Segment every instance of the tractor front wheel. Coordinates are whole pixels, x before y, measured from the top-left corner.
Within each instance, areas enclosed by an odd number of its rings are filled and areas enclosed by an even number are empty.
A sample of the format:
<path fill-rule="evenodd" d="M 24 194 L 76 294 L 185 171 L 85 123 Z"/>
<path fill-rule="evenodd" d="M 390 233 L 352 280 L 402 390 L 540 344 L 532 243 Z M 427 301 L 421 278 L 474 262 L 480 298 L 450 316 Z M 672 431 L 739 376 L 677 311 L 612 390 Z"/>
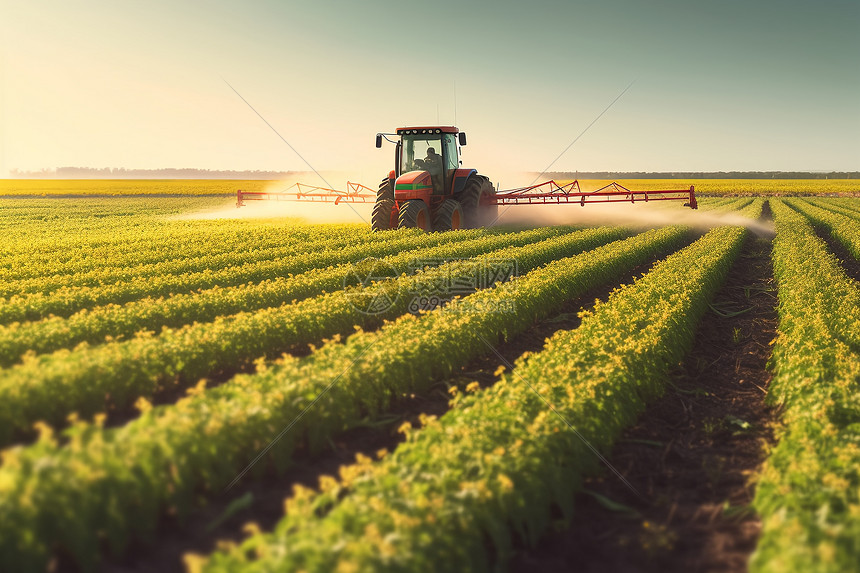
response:
<path fill-rule="evenodd" d="M 394 194 L 391 181 L 387 176 L 380 183 L 378 188 L 377 197 L 377 201 L 384 200 L 394 200 Z"/>
<path fill-rule="evenodd" d="M 395 206 L 395 202 L 390 199 L 378 199 L 374 206 L 371 219 L 371 227 L 372 231 L 380 231 L 392 229 L 391 219 L 393 210 Z"/>
<path fill-rule="evenodd" d="M 430 231 L 430 212 L 425 202 L 420 200 L 409 200 L 402 205 L 399 211 L 398 228 L 419 228 L 425 231 Z"/>
<path fill-rule="evenodd" d="M 433 231 L 442 231 L 457 230 L 461 228 L 463 219 L 462 208 L 458 200 L 450 199 L 446 199 L 440 206 L 434 218 L 433 227 Z"/>

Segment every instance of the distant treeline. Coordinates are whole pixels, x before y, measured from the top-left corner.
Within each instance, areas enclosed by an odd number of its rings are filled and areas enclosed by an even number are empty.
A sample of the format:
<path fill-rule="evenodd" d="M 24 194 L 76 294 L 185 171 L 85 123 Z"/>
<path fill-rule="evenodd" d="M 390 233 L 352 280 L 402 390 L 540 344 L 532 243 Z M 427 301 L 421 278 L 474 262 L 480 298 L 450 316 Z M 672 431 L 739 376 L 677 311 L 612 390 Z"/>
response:
<path fill-rule="evenodd" d="M 277 180 L 303 172 L 280 171 L 264 171 L 214 170 L 187 168 L 140 169 L 110 168 L 60 167 L 55 169 L 45 169 L 37 171 L 22 171 L 15 169 L 10 170 L 10 178 L 15 179 L 222 179 L 245 180 Z"/>
<path fill-rule="evenodd" d="M 14 169 L 10 170 L 10 178 L 15 179 L 223 179 L 246 180 L 277 180 L 305 173 L 296 171 L 263 171 L 213 170 L 188 168 L 138 169 L 114 168 L 61 167 L 54 169 L 45 169 L 37 171 L 25 171 Z M 856 179 L 860 178 L 860 171 L 848 172 L 760 171 L 676 172 L 548 172 L 543 175 L 557 180 L 580 179 Z"/>
<path fill-rule="evenodd" d="M 578 179 L 855 179 L 860 178 L 860 171 L 850 172 L 816 172 L 794 171 L 729 171 L 707 172 L 577 172 L 547 172 L 543 176 L 559 180 Z"/>

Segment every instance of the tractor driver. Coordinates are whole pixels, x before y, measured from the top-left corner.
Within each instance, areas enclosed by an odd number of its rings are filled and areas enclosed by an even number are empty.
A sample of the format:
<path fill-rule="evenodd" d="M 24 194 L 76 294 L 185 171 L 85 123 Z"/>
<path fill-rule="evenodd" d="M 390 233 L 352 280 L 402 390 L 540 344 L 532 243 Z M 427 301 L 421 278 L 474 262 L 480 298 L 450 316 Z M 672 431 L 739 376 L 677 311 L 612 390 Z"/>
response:
<path fill-rule="evenodd" d="M 442 193 L 442 159 L 440 155 L 438 155 L 433 147 L 428 147 L 426 156 L 423 162 L 425 168 L 430 173 L 435 193 L 440 194 Z"/>
<path fill-rule="evenodd" d="M 441 170 L 442 163 L 442 159 L 440 155 L 438 155 L 433 147 L 428 147 L 427 151 L 427 155 L 424 161 L 425 166 L 429 169 L 437 170 Z"/>

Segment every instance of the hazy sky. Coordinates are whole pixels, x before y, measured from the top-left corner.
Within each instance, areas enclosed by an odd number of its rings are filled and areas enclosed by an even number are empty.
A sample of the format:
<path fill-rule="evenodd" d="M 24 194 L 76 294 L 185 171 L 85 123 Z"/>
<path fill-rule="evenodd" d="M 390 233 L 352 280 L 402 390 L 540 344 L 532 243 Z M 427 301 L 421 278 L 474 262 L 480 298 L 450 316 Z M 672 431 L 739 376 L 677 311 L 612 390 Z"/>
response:
<path fill-rule="evenodd" d="M 227 79 L 315 168 L 357 171 L 371 182 L 392 167 L 393 147 L 374 148 L 374 134 L 406 124 L 452 124 L 456 81 L 456 123 L 470 136 L 463 161 L 485 173 L 504 168 L 541 171 L 633 80 L 635 85 L 552 167 L 558 170 L 860 170 L 860 1 L 795 1 L 577 1 L 573 2 L 335 1 L 32 1 L 0 0 L 0 171 L 61 166 L 300 170 L 306 166 L 223 82 Z"/>

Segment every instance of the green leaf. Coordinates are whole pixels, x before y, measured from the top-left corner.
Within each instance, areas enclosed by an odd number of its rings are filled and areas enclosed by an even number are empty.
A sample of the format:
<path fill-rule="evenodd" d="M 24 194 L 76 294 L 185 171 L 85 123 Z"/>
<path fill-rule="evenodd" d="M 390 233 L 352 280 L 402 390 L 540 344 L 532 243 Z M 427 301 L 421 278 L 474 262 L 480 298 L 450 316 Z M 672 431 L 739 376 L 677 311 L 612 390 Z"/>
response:
<path fill-rule="evenodd" d="M 752 430 L 752 424 L 742 419 L 732 415 L 726 415 L 725 420 L 729 425 L 733 425 L 744 431 Z"/>
<path fill-rule="evenodd" d="M 245 494 L 235 499 L 231 502 L 220 516 L 208 524 L 205 530 L 207 533 L 211 532 L 231 517 L 240 511 L 249 508 L 253 502 L 253 494 L 250 492 L 246 492 Z"/>
<path fill-rule="evenodd" d="M 709 304 L 710 309 L 719 316 L 723 318 L 730 318 L 741 315 L 752 310 L 753 307 L 750 307 L 737 311 L 722 310 L 713 304 Z"/>
<path fill-rule="evenodd" d="M 638 517 L 640 514 L 633 508 L 611 499 L 603 495 L 585 488 L 582 488 L 580 491 L 596 500 L 602 507 L 610 511 Z"/>

